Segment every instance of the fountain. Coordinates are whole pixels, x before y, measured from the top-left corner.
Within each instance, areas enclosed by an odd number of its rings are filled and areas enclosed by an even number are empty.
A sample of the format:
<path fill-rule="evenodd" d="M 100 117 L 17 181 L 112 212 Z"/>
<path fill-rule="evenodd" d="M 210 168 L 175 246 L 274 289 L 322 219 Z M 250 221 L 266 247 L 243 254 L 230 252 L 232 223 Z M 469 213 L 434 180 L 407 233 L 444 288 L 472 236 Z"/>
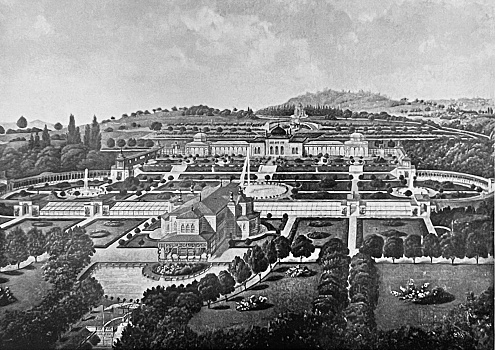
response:
<path fill-rule="evenodd" d="M 96 197 L 101 194 L 105 194 L 106 190 L 103 188 L 99 187 L 95 187 L 91 188 L 88 183 L 89 181 L 89 170 L 86 168 L 84 172 L 84 177 L 83 181 L 84 181 L 83 187 L 73 188 L 67 191 L 67 198 L 71 199 L 72 198 L 89 198 Z"/>

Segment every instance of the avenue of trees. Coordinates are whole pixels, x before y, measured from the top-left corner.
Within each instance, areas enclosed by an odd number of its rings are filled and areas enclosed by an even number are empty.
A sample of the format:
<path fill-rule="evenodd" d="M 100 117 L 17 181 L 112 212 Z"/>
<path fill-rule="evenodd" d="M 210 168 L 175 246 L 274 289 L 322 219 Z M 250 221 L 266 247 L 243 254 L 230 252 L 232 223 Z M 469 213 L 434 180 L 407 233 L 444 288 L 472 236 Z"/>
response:
<path fill-rule="evenodd" d="M 50 282 L 51 287 L 43 298 L 40 304 L 25 311 L 7 311 L 0 320 L 0 348 L 7 350 L 14 349 L 47 349 L 52 348 L 61 335 L 101 300 L 104 291 L 101 286 L 93 277 L 78 281 L 77 276 L 90 261 L 91 257 L 95 252 L 92 241 L 82 228 L 76 228 L 65 231 L 55 226 L 44 235 L 34 228 L 29 231 L 27 235 L 19 231 L 12 231 L 6 236 L 19 235 L 22 239 L 10 239 L 7 250 L 7 257 L 3 256 L 1 261 L 15 262 L 29 255 L 38 255 L 46 250 L 50 257 L 43 267 L 43 274 L 45 279 Z M 26 245 L 24 251 L 20 246 L 21 242 Z M 0 239 L 4 239 L 1 233 Z M 28 236 L 33 233 L 33 237 Z"/>
<path fill-rule="evenodd" d="M 99 125 L 95 116 L 91 125 L 86 126 L 83 139 L 82 141 L 79 129 L 75 124 L 75 120 L 72 114 L 69 119 L 68 130 L 65 136 L 66 141 L 58 145 L 53 145 L 46 125 L 40 136 L 38 132 L 31 134 L 28 144 L 18 149 L 11 147 L 6 147 L 0 154 L 0 169 L 5 169 L 8 178 L 16 178 L 36 175 L 45 172 L 53 172 L 79 170 L 87 168 L 90 169 L 108 169 L 114 162 L 115 156 L 112 154 L 100 152 L 101 144 L 101 135 Z"/>

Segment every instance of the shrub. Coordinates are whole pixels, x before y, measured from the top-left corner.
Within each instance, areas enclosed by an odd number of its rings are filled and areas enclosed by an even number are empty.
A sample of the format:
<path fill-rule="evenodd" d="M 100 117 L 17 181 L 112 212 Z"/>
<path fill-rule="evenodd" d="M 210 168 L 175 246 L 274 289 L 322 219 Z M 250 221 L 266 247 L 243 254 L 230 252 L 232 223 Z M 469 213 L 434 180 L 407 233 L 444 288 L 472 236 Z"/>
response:
<path fill-rule="evenodd" d="M 133 237 L 132 233 L 128 233 L 126 236 L 127 239 L 131 239 Z"/>
<path fill-rule="evenodd" d="M 133 231 L 136 233 L 140 233 L 142 231 L 138 228 L 137 228 Z"/>

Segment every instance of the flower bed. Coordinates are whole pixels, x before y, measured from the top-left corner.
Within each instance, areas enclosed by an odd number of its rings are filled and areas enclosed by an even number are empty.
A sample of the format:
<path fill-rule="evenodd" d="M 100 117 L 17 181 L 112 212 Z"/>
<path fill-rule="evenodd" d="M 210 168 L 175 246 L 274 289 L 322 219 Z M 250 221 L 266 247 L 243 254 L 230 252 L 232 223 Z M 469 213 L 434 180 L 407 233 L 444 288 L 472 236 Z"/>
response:
<path fill-rule="evenodd" d="M 307 237 L 313 239 L 323 239 L 328 238 L 331 234 L 327 232 L 319 231 L 315 231 L 307 234 Z"/>
<path fill-rule="evenodd" d="M 36 221 L 31 224 L 31 225 L 35 227 L 48 227 L 53 225 L 53 223 L 48 221 Z"/>
<path fill-rule="evenodd" d="M 108 221 L 103 224 L 104 226 L 113 227 L 118 227 L 123 225 L 123 222 L 118 220 L 111 220 L 109 221 Z"/>
<path fill-rule="evenodd" d="M 259 295 L 251 295 L 249 298 L 236 302 L 236 310 L 239 311 L 249 311 L 261 309 L 266 305 L 267 298 L 263 296 Z"/>
<path fill-rule="evenodd" d="M 291 278 L 300 277 L 306 277 L 311 276 L 313 275 L 313 271 L 308 268 L 309 267 L 297 265 L 294 267 L 292 267 L 288 269 L 285 273 L 288 277 L 293 277 Z"/>
<path fill-rule="evenodd" d="M 13 295 L 8 286 L 4 288 L 0 287 L 0 307 L 8 305 L 16 301 L 18 300 L 13 296 Z"/>
<path fill-rule="evenodd" d="M 315 227 L 321 227 L 332 226 L 332 223 L 328 221 L 318 220 L 314 220 L 316 221 L 310 221 L 312 222 L 308 223 L 308 226 Z"/>
<path fill-rule="evenodd" d="M 395 296 L 401 300 L 407 301 L 411 301 L 413 303 L 422 305 L 441 304 L 450 302 L 455 300 L 455 296 L 447 292 L 441 287 L 436 287 L 430 291 L 429 287 L 430 283 L 423 283 L 419 289 L 415 286 L 413 279 L 410 279 L 406 287 L 400 286 L 400 291 L 391 291 L 391 294 Z"/>
<path fill-rule="evenodd" d="M 90 232 L 89 235 L 92 238 L 102 238 L 107 236 L 110 235 L 110 232 L 106 230 L 94 230 Z"/>
<path fill-rule="evenodd" d="M 202 270 L 207 269 L 208 265 L 204 263 L 171 263 L 165 264 L 155 263 L 151 268 L 152 272 L 160 275 L 167 276 L 180 276 L 193 274 Z"/>

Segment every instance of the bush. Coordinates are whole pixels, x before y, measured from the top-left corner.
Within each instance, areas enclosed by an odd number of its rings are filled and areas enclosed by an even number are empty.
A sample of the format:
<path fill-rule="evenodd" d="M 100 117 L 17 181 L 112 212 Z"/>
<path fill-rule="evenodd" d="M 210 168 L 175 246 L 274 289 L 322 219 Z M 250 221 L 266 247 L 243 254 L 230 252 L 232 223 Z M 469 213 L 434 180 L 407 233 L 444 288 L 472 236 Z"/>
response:
<path fill-rule="evenodd" d="M 128 233 L 126 236 L 127 239 L 131 239 L 133 237 L 132 233 Z"/>
<path fill-rule="evenodd" d="M 119 245 L 125 245 L 126 241 L 124 239 L 120 239 L 119 241 Z"/>
<path fill-rule="evenodd" d="M 136 233 L 140 233 L 142 231 L 138 228 L 137 228 L 133 231 Z"/>

